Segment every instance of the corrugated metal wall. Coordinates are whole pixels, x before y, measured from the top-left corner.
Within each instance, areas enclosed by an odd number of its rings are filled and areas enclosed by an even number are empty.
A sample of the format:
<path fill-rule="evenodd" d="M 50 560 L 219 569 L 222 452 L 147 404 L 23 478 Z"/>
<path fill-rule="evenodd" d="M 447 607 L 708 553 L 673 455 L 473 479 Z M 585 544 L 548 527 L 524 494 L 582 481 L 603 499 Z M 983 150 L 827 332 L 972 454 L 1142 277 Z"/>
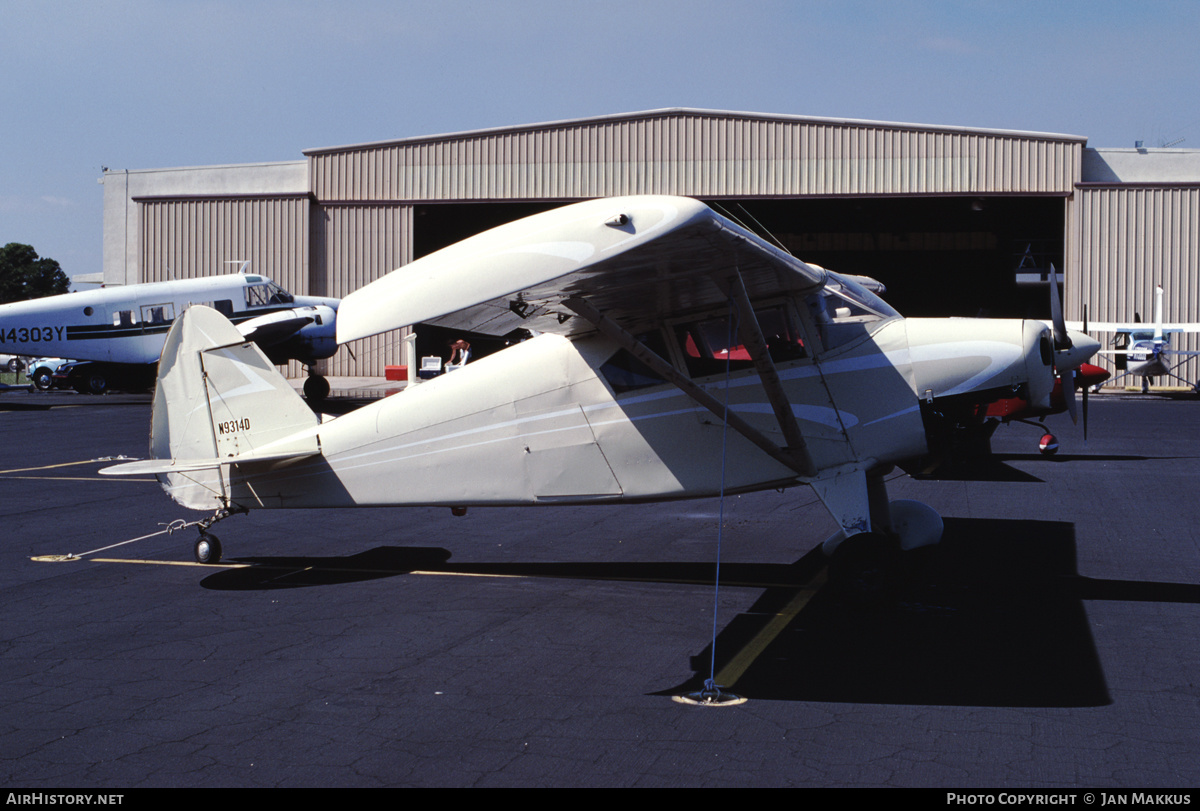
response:
<path fill-rule="evenodd" d="M 293 292 L 302 292 L 308 289 L 310 199 L 306 196 L 285 197 L 140 200 L 140 278 L 145 281 L 193 278 L 238 272 L 239 266 L 226 262 L 250 260 L 249 272 L 269 277 Z"/>
<path fill-rule="evenodd" d="M 392 270 L 412 261 L 412 206 L 379 205 L 335 205 L 318 207 L 313 211 L 314 259 L 313 276 L 325 280 L 325 288 L 320 294 L 341 298 Z M 328 374 L 343 376 L 382 376 L 386 365 L 401 364 L 400 336 L 395 333 L 386 334 L 352 342 L 323 364 L 323 371 Z"/>
<path fill-rule="evenodd" d="M 146 282 L 205 277 L 239 272 L 242 261 L 249 260 L 248 272 L 268 277 L 294 293 L 303 294 L 309 291 L 309 224 L 311 200 L 306 196 L 140 200 L 140 278 Z M 287 369 L 288 376 L 300 376 L 304 369 L 293 361 Z"/>
<path fill-rule="evenodd" d="M 1086 303 L 1090 321 L 1132 321 L 1137 312 L 1145 322 L 1153 320 L 1156 285 L 1164 287 L 1164 321 L 1200 322 L 1200 187 L 1193 185 L 1113 185 L 1081 186 L 1077 193 L 1079 284 L 1080 299 L 1067 317 L 1081 319 L 1082 304 Z M 1200 336 L 1178 336 L 1172 340 L 1173 347 L 1191 350 L 1200 349 Z M 1192 361 L 1184 374 L 1194 380 L 1196 365 Z M 1107 341 L 1112 335 L 1097 335 Z"/>
<path fill-rule="evenodd" d="M 996 193 L 1070 193 L 1077 179 L 1082 139 L 1049 139 L 1032 135 L 936 130 L 889 125 L 674 112 L 643 117 L 575 122 L 560 125 L 310 151 L 312 188 L 319 201 L 409 201 L 432 200 L 568 199 L 629 194 L 664 193 L 704 197 Z"/>

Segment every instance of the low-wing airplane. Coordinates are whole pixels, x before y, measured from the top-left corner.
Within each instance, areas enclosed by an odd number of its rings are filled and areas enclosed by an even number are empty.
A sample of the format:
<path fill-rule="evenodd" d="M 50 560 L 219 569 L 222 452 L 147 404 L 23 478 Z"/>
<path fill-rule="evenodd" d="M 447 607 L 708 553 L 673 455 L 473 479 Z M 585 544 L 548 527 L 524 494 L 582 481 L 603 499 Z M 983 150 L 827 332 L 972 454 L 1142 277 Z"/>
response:
<path fill-rule="evenodd" d="M 1114 350 L 1102 350 L 1100 354 L 1113 356 L 1115 365 L 1120 373 L 1110 381 L 1114 383 L 1125 377 L 1136 376 L 1141 378 L 1142 393 L 1148 393 L 1151 379 L 1161 376 L 1172 377 L 1200 393 L 1200 383 L 1192 383 L 1172 371 L 1172 358 L 1198 356 L 1200 352 L 1170 349 L 1170 335 L 1175 334 L 1200 332 L 1200 323 L 1163 323 L 1163 287 L 1158 285 L 1155 292 L 1154 323 L 1142 323 L 1135 313 L 1135 322 L 1103 322 L 1091 324 L 1090 331 L 1115 332 Z M 1087 331 L 1088 325 L 1070 325 Z"/>
<path fill-rule="evenodd" d="M 1001 423 L 1017 422 L 1033 426 L 1045 431 L 1044 421 L 1046 416 L 1068 412 L 1074 424 L 1079 422 L 1078 392 L 1082 392 L 1083 433 L 1086 442 L 1087 427 L 1088 391 L 1101 385 L 1111 376 L 1107 370 L 1089 363 L 1082 363 L 1077 367 L 1060 370 L 1048 406 L 1037 407 L 1019 394 L 980 404 L 976 416 L 984 422 L 983 433 L 990 437 L 992 431 Z M 1045 324 L 1053 329 L 1055 345 L 1065 347 L 1073 343 L 1072 333 L 1063 320 L 1062 304 L 1058 289 L 1058 275 L 1051 264 L 1048 288 L 1050 297 L 1051 320 Z M 1039 440 L 1039 450 L 1047 456 L 1058 452 L 1058 438 L 1051 433 L 1044 431 Z M 1085 308 L 1085 320 L 1080 332 L 1087 333 Z"/>
<path fill-rule="evenodd" d="M 1018 393 L 1036 408 L 1049 408 L 1058 373 L 1080 366 L 1100 345 L 1080 332 L 1056 342 L 1053 329 L 1036 320 L 905 319 L 857 280 L 800 261 L 689 197 L 637 196 L 584 201 L 503 225 L 415 261 L 348 296 L 338 311 L 339 343 L 418 323 L 501 335 L 523 326 L 536 336 L 387 399 L 323 422 L 297 396 L 258 349 L 212 308 L 192 307 L 176 321 L 164 347 L 152 415 L 150 459 L 105 468 L 102 474 L 155 475 L 177 504 L 214 513 L 198 523 L 197 561 L 219 560 L 220 544 L 208 530 L 218 520 L 249 509 L 381 506 L 574 505 L 690 498 L 808 484 L 841 528 L 824 545 L 836 563 L 934 543 L 941 539 L 941 517 L 918 501 L 887 501 L 884 476 L 893 466 L 937 454 L 960 427 L 975 425 L 979 405 Z"/>
<path fill-rule="evenodd" d="M 0 305 L 0 351 L 26 356 L 53 356 L 91 362 L 83 379 L 88 390 L 100 394 L 113 381 L 127 381 L 147 387 L 155 381 L 155 370 L 168 332 L 176 318 L 193 304 L 204 304 L 223 314 L 248 338 L 258 344 L 276 365 L 296 359 L 311 369 L 304 388 L 309 399 L 322 400 L 329 390 L 328 381 L 311 371 L 315 361 L 332 356 L 337 351 L 336 322 L 337 299 L 294 296 L 269 279 L 244 273 L 195 279 L 116 286 Z"/>

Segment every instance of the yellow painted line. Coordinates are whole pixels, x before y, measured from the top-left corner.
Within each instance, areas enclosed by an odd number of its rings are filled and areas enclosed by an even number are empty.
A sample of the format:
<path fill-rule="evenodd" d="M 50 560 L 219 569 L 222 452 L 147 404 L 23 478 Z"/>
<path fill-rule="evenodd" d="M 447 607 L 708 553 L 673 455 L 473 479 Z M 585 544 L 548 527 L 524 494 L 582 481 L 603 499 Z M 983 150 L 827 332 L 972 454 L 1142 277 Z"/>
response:
<path fill-rule="evenodd" d="M 30 558 L 35 561 L 70 561 L 87 560 L 92 562 L 179 566 L 199 566 L 207 568 L 253 568 L 289 570 L 294 573 L 309 571 L 323 571 L 337 573 L 387 575 L 409 575 L 504 579 L 581 579 L 566 575 L 519 574 L 451 571 L 336 567 L 320 567 L 310 566 L 299 568 L 282 564 L 250 563 L 230 563 L 202 564 L 192 561 L 176 561 L 147 559 L 91 558 L 75 555 L 43 555 Z M 773 632 L 774 637 L 795 615 L 825 580 L 823 571 L 786 607 L 767 628 L 773 628 L 776 623 L 782 622 L 781 627 Z M 651 583 L 657 584 L 712 585 L 709 581 L 681 579 L 652 579 L 626 577 L 598 577 L 582 579 L 615 582 Z M 777 584 L 759 584 L 738 582 L 724 584 L 728 587 L 762 589 L 783 587 Z M 766 629 L 755 638 L 761 639 Z M 795 603 L 802 597 L 800 604 Z"/>
<path fill-rule="evenodd" d="M 775 639 L 795 618 L 827 580 L 827 569 L 822 569 L 814 579 L 804 588 L 799 591 L 780 612 L 725 665 L 715 676 L 716 683 L 726 688 L 732 688 L 750 666 Z"/>
<path fill-rule="evenodd" d="M 232 569 L 253 568 L 289 570 L 290 574 L 317 570 L 337 573 L 442 576 L 493 578 L 524 578 L 528 575 L 476 573 L 396 569 L 392 570 L 335 567 L 319 568 L 310 566 L 299 568 L 283 565 L 275 565 L 256 563 L 229 563 L 203 564 L 193 561 L 177 561 L 142 559 L 96 558 L 44 555 L 31 558 L 31 560 L 43 562 L 86 561 L 106 563 L 176 566 L 191 566 L 211 569 L 220 568 Z"/>
<path fill-rule="evenodd" d="M 225 568 L 229 569 L 248 568 L 255 565 L 246 563 L 231 563 L 203 564 L 193 561 L 177 561 L 130 559 L 96 558 L 79 558 L 83 560 L 106 563 L 146 564 L 155 565 L 178 566 L 189 566 L 209 568 Z"/>
<path fill-rule="evenodd" d="M 72 560 L 89 560 L 94 562 L 178 566 L 196 566 L 206 568 L 226 568 L 231 569 L 252 568 L 288 570 L 291 574 L 314 571 L 357 574 L 446 576 L 492 578 L 524 578 L 528 575 L 452 572 L 442 571 L 408 570 L 404 569 L 390 570 L 335 567 L 320 568 L 311 566 L 300 568 L 284 565 L 233 563 L 202 564 L 192 561 L 179 561 L 103 558 L 68 558 Z M 50 560 L 52 556 L 40 556 L 45 560 Z"/>
<path fill-rule="evenodd" d="M 731 689 L 763 652 L 793 621 L 826 582 L 828 578 L 827 569 L 822 569 L 806 586 L 798 590 L 794 597 L 717 673 L 714 680 L 724 688 Z M 349 573 L 437 576 L 516 579 L 535 577 L 530 575 L 418 570 L 388 570 L 332 567 L 321 571 Z M 92 562 L 197 567 L 208 569 L 274 568 L 288 569 L 293 567 L 237 563 L 202 564 L 192 561 L 175 561 L 107 558 L 89 558 Z M 311 571 L 317 568 L 309 566 L 292 571 L 282 576 Z M 40 556 L 31 560 L 55 560 L 54 556 Z M 58 558 L 64 560 L 82 560 L 85 558 Z"/>

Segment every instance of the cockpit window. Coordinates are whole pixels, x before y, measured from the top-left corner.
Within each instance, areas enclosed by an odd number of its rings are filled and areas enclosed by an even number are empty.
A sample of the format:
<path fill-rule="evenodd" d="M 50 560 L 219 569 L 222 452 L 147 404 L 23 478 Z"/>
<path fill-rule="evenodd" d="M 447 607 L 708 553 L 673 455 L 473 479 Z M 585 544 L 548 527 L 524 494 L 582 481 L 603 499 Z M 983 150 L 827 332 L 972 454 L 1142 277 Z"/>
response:
<path fill-rule="evenodd" d="M 293 296 L 276 283 L 268 281 L 264 283 L 248 285 L 245 289 L 246 307 L 258 307 L 279 304 L 289 304 L 293 302 Z"/>
<path fill-rule="evenodd" d="M 665 382 L 663 378 L 625 349 L 620 349 L 599 368 L 601 374 L 617 394 L 632 390 L 658 385 Z M 664 339 L 658 331 L 637 335 L 637 340 L 660 357 L 666 356 Z"/>
<path fill-rule="evenodd" d="M 852 281 L 831 274 L 825 286 L 820 290 L 807 296 L 806 300 L 811 315 L 820 332 L 823 345 L 828 350 L 864 334 L 871 323 L 899 316 L 898 312 L 876 295 Z"/>
<path fill-rule="evenodd" d="M 676 326 L 676 333 L 690 376 L 697 377 L 723 373 L 727 363 L 734 370 L 748 368 L 753 365 L 749 350 L 742 344 L 735 325 L 731 326 L 729 318 L 725 316 L 698 322 Z M 780 362 L 805 357 L 806 352 L 803 340 L 787 308 L 781 305 L 756 311 L 755 315 L 773 361 Z"/>

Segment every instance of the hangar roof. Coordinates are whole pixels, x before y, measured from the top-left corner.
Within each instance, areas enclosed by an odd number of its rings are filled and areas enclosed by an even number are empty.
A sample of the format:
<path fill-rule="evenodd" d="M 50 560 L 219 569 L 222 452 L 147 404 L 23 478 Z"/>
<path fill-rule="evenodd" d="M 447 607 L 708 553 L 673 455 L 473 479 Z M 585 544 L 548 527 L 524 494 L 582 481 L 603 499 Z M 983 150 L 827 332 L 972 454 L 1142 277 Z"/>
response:
<path fill-rule="evenodd" d="M 579 199 L 636 194 L 670 194 L 699 197 L 755 197 L 1010 194 L 1070 195 L 1078 179 L 1080 155 L 1086 144 L 1085 136 L 678 108 L 656 110 L 308 150 L 312 192 L 320 203 Z"/>
<path fill-rule="evenodd" d="M 623 122 L 640 119 L 679 116 L 720 118 L 817 124 L 825 126 L 949 133 L 961 133 L 1055 141 L 1068 141 L 1086 144 L 1087 136 L 1002 129 L 879 121 L 875 120 L 791 115 L 681 107 L 650 110 L 481 129 L 432 135 L 427 135 L 302 150 L 304 155 L 311 156 L 326 153 L 394 145 L 414 144 L 474 137 Z"/>

